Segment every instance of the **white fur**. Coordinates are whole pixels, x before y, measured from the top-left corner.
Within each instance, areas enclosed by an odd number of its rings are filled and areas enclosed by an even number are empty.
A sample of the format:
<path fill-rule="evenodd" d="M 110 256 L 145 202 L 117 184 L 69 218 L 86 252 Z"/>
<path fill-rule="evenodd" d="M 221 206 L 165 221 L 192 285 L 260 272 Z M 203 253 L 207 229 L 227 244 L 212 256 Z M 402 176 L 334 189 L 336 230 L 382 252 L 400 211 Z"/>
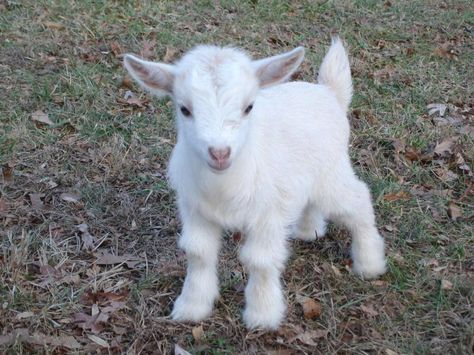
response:
<path fill-rule="evenodd" d="M 172 314 L 174 319 L 198 321 L 208 316 L 218 295 L 217 259 L 222 228 L 242 230 L 246 238 L 240 254 L 242 262 L 249 274 L 249 281 L 245 292 L 246 302 L 244 321 L 248 327 L 278 328 L 286 309 L 280 278 L 288 253 L 287 240 L 295 224 L 297 236 L 310 241 L 324 234 L 326 218 L 341 223 L 352 233 L 353 271 L 364 278 L 373 278 L 385 272 L 384 243 L 376 228 L 369 190 L 354 174 L 348 154 L 349 126 L 346 114 L 352 92 L 348 57 L 340 41 L 335 39 L 324 60 L 319 75 L 320 84 L 299 82 L 283 83 L 299 65 L 303 57 L 302 49 L 255 62 L 236 49 L 201 46 L 191 51 L 173 66 L 154 66 L 129 55 L 125 57 L 126 68 L 132 71 L 141 63 L 152 68 L 150 76 L 139 67 L 141 75 L 131 74 L 146 88 L 152 82 L 152 91 L 171 95 L 177 107 L 178 139 L 169 164 L 169 176 L 172 186 L 176 191 L 183 227 L 179 245 L 188 255 L 188 272 L 182 292 L 175 304 Z M 211 169 L 208 148 L 212 147 L 231 147 L 230 166 L 221 172 Z M 185 117 L 180 111 L 181 105 L 188 108 L 193 117 Z M 246 116 L 243 111 L 253 102 L 253 110 Z M 172 83 L 163 84 L 163 78 L 171 78 Z M 155 84 L 152 78 L 159 78 Z"/>

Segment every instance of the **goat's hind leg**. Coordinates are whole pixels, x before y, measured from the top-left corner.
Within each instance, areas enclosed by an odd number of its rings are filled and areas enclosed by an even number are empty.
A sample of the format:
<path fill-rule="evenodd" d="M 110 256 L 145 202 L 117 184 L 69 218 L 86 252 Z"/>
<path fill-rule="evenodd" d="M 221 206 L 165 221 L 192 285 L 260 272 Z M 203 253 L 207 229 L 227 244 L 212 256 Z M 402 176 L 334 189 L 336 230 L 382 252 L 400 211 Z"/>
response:
<path fill-rule="evenodd" d="M 350 169 L 350 173 L 333 180 L 334 184 L 324 194 L 327 196 L 321 196 L 321 200 L 326 202 L 325 208 L 327 208 L 331 219 L 341 223 L 350 231 L 352 238 L 351 252 L 353 261 L 353 272 L 366 279 L 374 278 L 386 272 L 386 262 L 384 250 L 384 240 L 380 235 L 376 227 L 374 214 L 369 190 L 366 185 L 355 177 Z"/>

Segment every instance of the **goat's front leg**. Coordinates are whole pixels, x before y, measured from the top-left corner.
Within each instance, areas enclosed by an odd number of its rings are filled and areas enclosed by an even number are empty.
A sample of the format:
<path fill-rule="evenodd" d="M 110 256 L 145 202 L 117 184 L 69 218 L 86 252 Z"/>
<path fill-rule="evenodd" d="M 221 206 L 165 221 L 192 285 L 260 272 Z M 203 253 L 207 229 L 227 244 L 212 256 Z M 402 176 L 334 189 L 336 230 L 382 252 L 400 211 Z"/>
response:
<path fill-rule="evenodd" d="M 181 320 L 198 321 L 207 317 L 211 314 L 214 303 L 219 294 L 217 270 L 217 261 L 220 244 L 221 230 L 218 226 L 206 220 L 200 216 L 193 214 L 194 215 L 183 216 L 183 227 L 182 234 L 179 241 L 179 247 L 185 251 L 188 260 L 187 273 L 181 294 L 176 301 L 172 313 L 173 320 Z"/>
<path fill-rule="evenodd" d="M 248 284 L 245 291 L 246 305 L 243 315 L 244 321 L 248 328 L 254 328 L 259 327 L 267 329 L 276 329 L 280 324 L 285 314 L 286 306 L 282 289 L 280 278 L 287 256 L 286 233 L 285 228 L 276 225 L 270 220 L 261 224 L 265 227 L 260 227 L 248 233 L 247 239 L 241 251 L 240 258 L 249 274 Z"/>

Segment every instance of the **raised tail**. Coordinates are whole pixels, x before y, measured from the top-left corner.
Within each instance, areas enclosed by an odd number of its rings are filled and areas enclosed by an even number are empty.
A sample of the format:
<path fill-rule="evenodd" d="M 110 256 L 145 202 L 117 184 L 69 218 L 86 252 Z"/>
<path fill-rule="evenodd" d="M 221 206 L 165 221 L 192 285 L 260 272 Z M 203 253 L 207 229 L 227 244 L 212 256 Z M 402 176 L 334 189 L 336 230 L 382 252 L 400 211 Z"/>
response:
<path fill-rule="evenodd" d="M 352 84 L 349 60 L 345 49 L 341 41 L 338 37 L 333 37 L 331 45 L 321 64 L 318 77 L 318 82 L 323 85 L 327 86 L 332 89 L 336 96 L 338 101 L 346 113 L 351 101 L 353 91 Z"/>

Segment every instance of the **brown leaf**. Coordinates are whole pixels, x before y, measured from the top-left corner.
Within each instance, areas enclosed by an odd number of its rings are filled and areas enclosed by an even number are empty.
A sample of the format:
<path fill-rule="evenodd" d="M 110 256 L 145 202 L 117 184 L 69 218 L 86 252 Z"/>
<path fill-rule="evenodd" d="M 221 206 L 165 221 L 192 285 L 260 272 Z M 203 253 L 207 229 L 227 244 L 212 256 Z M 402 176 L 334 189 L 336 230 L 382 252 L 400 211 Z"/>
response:
<path fill-rule="evenodd" d="M 67 275 L 60 279 L 59 281 L 60 283 L 71 284 L 79 284 L 80 280 L 80 276 L 76 274 L 77 275 Z"/>
<path fill-rule="evenodd" d="M 7 346 L 12 344 L 19 339 L 23 342 L 30 344 L 45 346 L 48 345 L 55 347 L 64 347 L 70 349 L 78 349 L 83 346 L 72 336 L 64 336 L 55 337 L 46 335 L 39 333 L 35 333 L 34 335 L 30 335 L 28 329 L 20 328 L 21 329 L 16 329 L 11 333 L 4 335 L 0 336 L 0 346 Z"/>
<path fill-rule="evenodd" d="M 307 319 L 313 319 L 320 316 L 322 312 L 322 307 L 321 303 L 311 298 L 302 296 L 297 296 L 296 299 L 298 303 L 302 306 L 303 310 L 304 317 Z"/>
<path fill-rule="evenodd" d="M 32 121 L 37 122 L 41 124 L 49 125 L 50 126 L 54 124 L 49 118 L 49 115 L 40 110 L 39 110 L 32 113 L 31 116 Z"/>
<path fill-rule="evenodd" d="M 451 59 L 456 58 L 457 54 L 452 45 L 448 42 L 445 43 L 435 48 L 433 52 L 436 56 L 443 58 Z"/>
<path fill-rule="evenodd" d="M 411 147 L 407 147 L 404 154 L 405 158 L 409 160 L 410 161 L 419 161 L 421 158 L 421 153 L 417 150 Z"/>
<path fill-rule="evenodd" d="M 329 331 L 321 329 L 320 330 L 316 330 L 308 331 L 299 334 L 292 338 L 288 340 L 289 344 L 295 340 L 299 340 L 304 344 L 312 346 L 316 346 L 318 345 L 315 341 L 315 340 L 326 337 Z"/>
<path fill-rule="evenodd" d="M 81 198 L 78 194 L 72 193 L 62 193 L 60 196 L 61 199 L 67 202 L 70 202 L 75 203 L 79 202 L 80 198 Z"/>
<path fill-rule="evenodd" d="M 379 313 L 374 309 L 372 305 L 368 304 L 369 305 L 361 305 L 360 308 L 364 313 L 371 317 L 374 317 L 378 315 Z"/>
<path fill-rule="evenodd" d="M 398 191 L 400 192 L 392 193 L 384 195 L 383 199 L 390 202 L 400 200 L 410 200 L 411 196 L 407 192 L 403 191 Z"/>
<path fill-rule="evenodd" d="M 453 287 L 453 283 L 448 280 L 443 279 L 442 281 L 441 279 L 441 289 L 446 290 L 451 290 Z"/>
<path fill-rule="evenodd" d="M 43 195 L 45 194 L 40 193 L 31 193 L 29 195 L 31 203 L 33 209 L 38 210 L 40 210 L 44 208 L 43 201 L 40 199 L 45 196 Z"/>
<path fill-rule="evenodd" d="M 448 205 L 448 214 L 450 218 L 454 221 L 455 221 L 459 218 L 462 217 L 462 209 L 455 204 L 455 203 L 451 201 Z"/>
<path fill-rule="evenodd" d="M 112 314 L 118 311 L 119 310 L 126 308 L 126 302 L 123 302 L 111 301 L 109 306 L 103 307 L 101 310 L 102 313 L 108 314 Z"/>
<path fill-rule="evenodd" d="M 100 346 L 106 348 L 110 348 L 110 346 L 107 341 L 97 336 L 90 334 L 88 334 L 87 337 L 94 342 Z"/>
<path fill-rule="evenodd" d="M 108 321 L 109 315 L 101 312 L 93 316 L 81 312 L 73 315 L 74 322 L 79 327 L 85 330 L 91 330 L 94 334 L 98 334 L 102 331 L 104 327 L 104 323 Z"/>
<path fill-rule="evenodd" d="M 97 257 L 96 264 L 99 265 L 109 265 L 120 264 L 125 263 L 129 268 L 133 268 L 138 264 L 144 260 L 140 258 L 135 256 L 129 255 L 124 255 L 120 256 L 107 253 L 102 253 L 104 254 L 93 254 Z"/>
<path fill-rule="evenodd" d="M 121 87 L 129 89 L 133 89 L 133 82 L 130 78 L 129 76 L 125 76 L 122 80 L 120 84 Z"/>
<path fill-rule="evenodd" d="M 394 77 L 395 73 L 395 67 L 391 66 L 387 66 L 387 67 L 381 69 L 374 72 L 373 71 L 373 76 L 374 80 L 377 84 L 381 84 L 381 82 L 390 80 Z"/>
<path fill-rule="evenodd" d="M 45 26 L 50 29 L 55 30 L 62 30 L 66 27 L 64 25 L 56 22 L 49 21 L 45 21 L 44 23 L 43 21 L 44 26 Z"/>
<path fill-rule="evenodd" d="M 110 45 L 110 49 L 111 51 L 114 55 L 116 57 L 120 56 L 123 52 L 123 51 L 120 44 L 116 41 L 112 41 Z"/>
<path fill-rule="evenodd" d="M 439 179 L 444 182 L 449 182 L 457 180 L 459 177 L 459 175 L 448 169 L 444 166 L 441 167 L 433 169 Z"/>
<path fill-rule="evenodd" d="M 155 47 L 156 43 L 156 41 L 154 40 L 148 41 L 150 40 L 143 40 L 142 43 L 142 48 L 140 52 L 140 54 L 144 59 L 148 59 L 154 56 L 154 53 L 153 48 Z"/>
<path fill-rule="evenodd" d="M 33 315 L 34 317 L 34 313 L 29 311 L 25 311 L 27 312 L 22 312 L 16 315 L 15 318 L 17 320 L 19 320 L 32 317 Z"/>
<path fill-rule="evenodd" d="M 81 300 L 83 304 L 90 305 L 110 302 L 117 301 L 122 301 L 128 298 L 128 290 L 125 290 L 119 293 L 107 292 L 103 291 L 93 292 L 89 290 L 85 292 L 81 295 Z"/>
<path fill-rule="evenodd" d="M 8 164 L 6 164 L 2 166 L 2 170 L 3 182 L 5 185 L 11 183 L 13 180 L 13 167 Z"/>
<path fill-rule="evenodd" d="M 331 264 L 331 268 L 333 272 L 336 277 L 340 277 L 342 276 L 341 272 L 335 265 Z"/>
<path fill-rule="evenodd" d="M 194 327 L 192 329 L 192 334 L 194 339 L 198 342 L 201 340 L 204 334 L 203 326 L 202 325 L 198 325 L 200 326 Z"/>
<path fill-rule="evenodd" d="M 441 142 L 437 144 L 434 150 L 434 153 L 442 157 L 445 153 L 452 154 L 452 148 L 454 144 L 457 139 L 457 137 L 453 137 L 446 139 Z"/>
<path fill-rule="evenodd" d="M 174 58 L 177 52 L 177 51 L 175 48 L 166 46 L 166 51 L 163 60 L 165 62 L 171 62 Z"/>
<path fill-rule="evenodd" d="M 8 209 L 8 205 L 1 197 L 0 199 L 0 216 L 5 215 L 7 212 L 9 208 Z"/>
<path fill-rule="evenodd" d="M 89 232 L 88 229 L 88 225 L 86 224 L 81 224 L 77 226 L 79 230 L 82 234 L 82 249 L 85 250 L 91 250 L 95 247 L 94 238 Z"/>

